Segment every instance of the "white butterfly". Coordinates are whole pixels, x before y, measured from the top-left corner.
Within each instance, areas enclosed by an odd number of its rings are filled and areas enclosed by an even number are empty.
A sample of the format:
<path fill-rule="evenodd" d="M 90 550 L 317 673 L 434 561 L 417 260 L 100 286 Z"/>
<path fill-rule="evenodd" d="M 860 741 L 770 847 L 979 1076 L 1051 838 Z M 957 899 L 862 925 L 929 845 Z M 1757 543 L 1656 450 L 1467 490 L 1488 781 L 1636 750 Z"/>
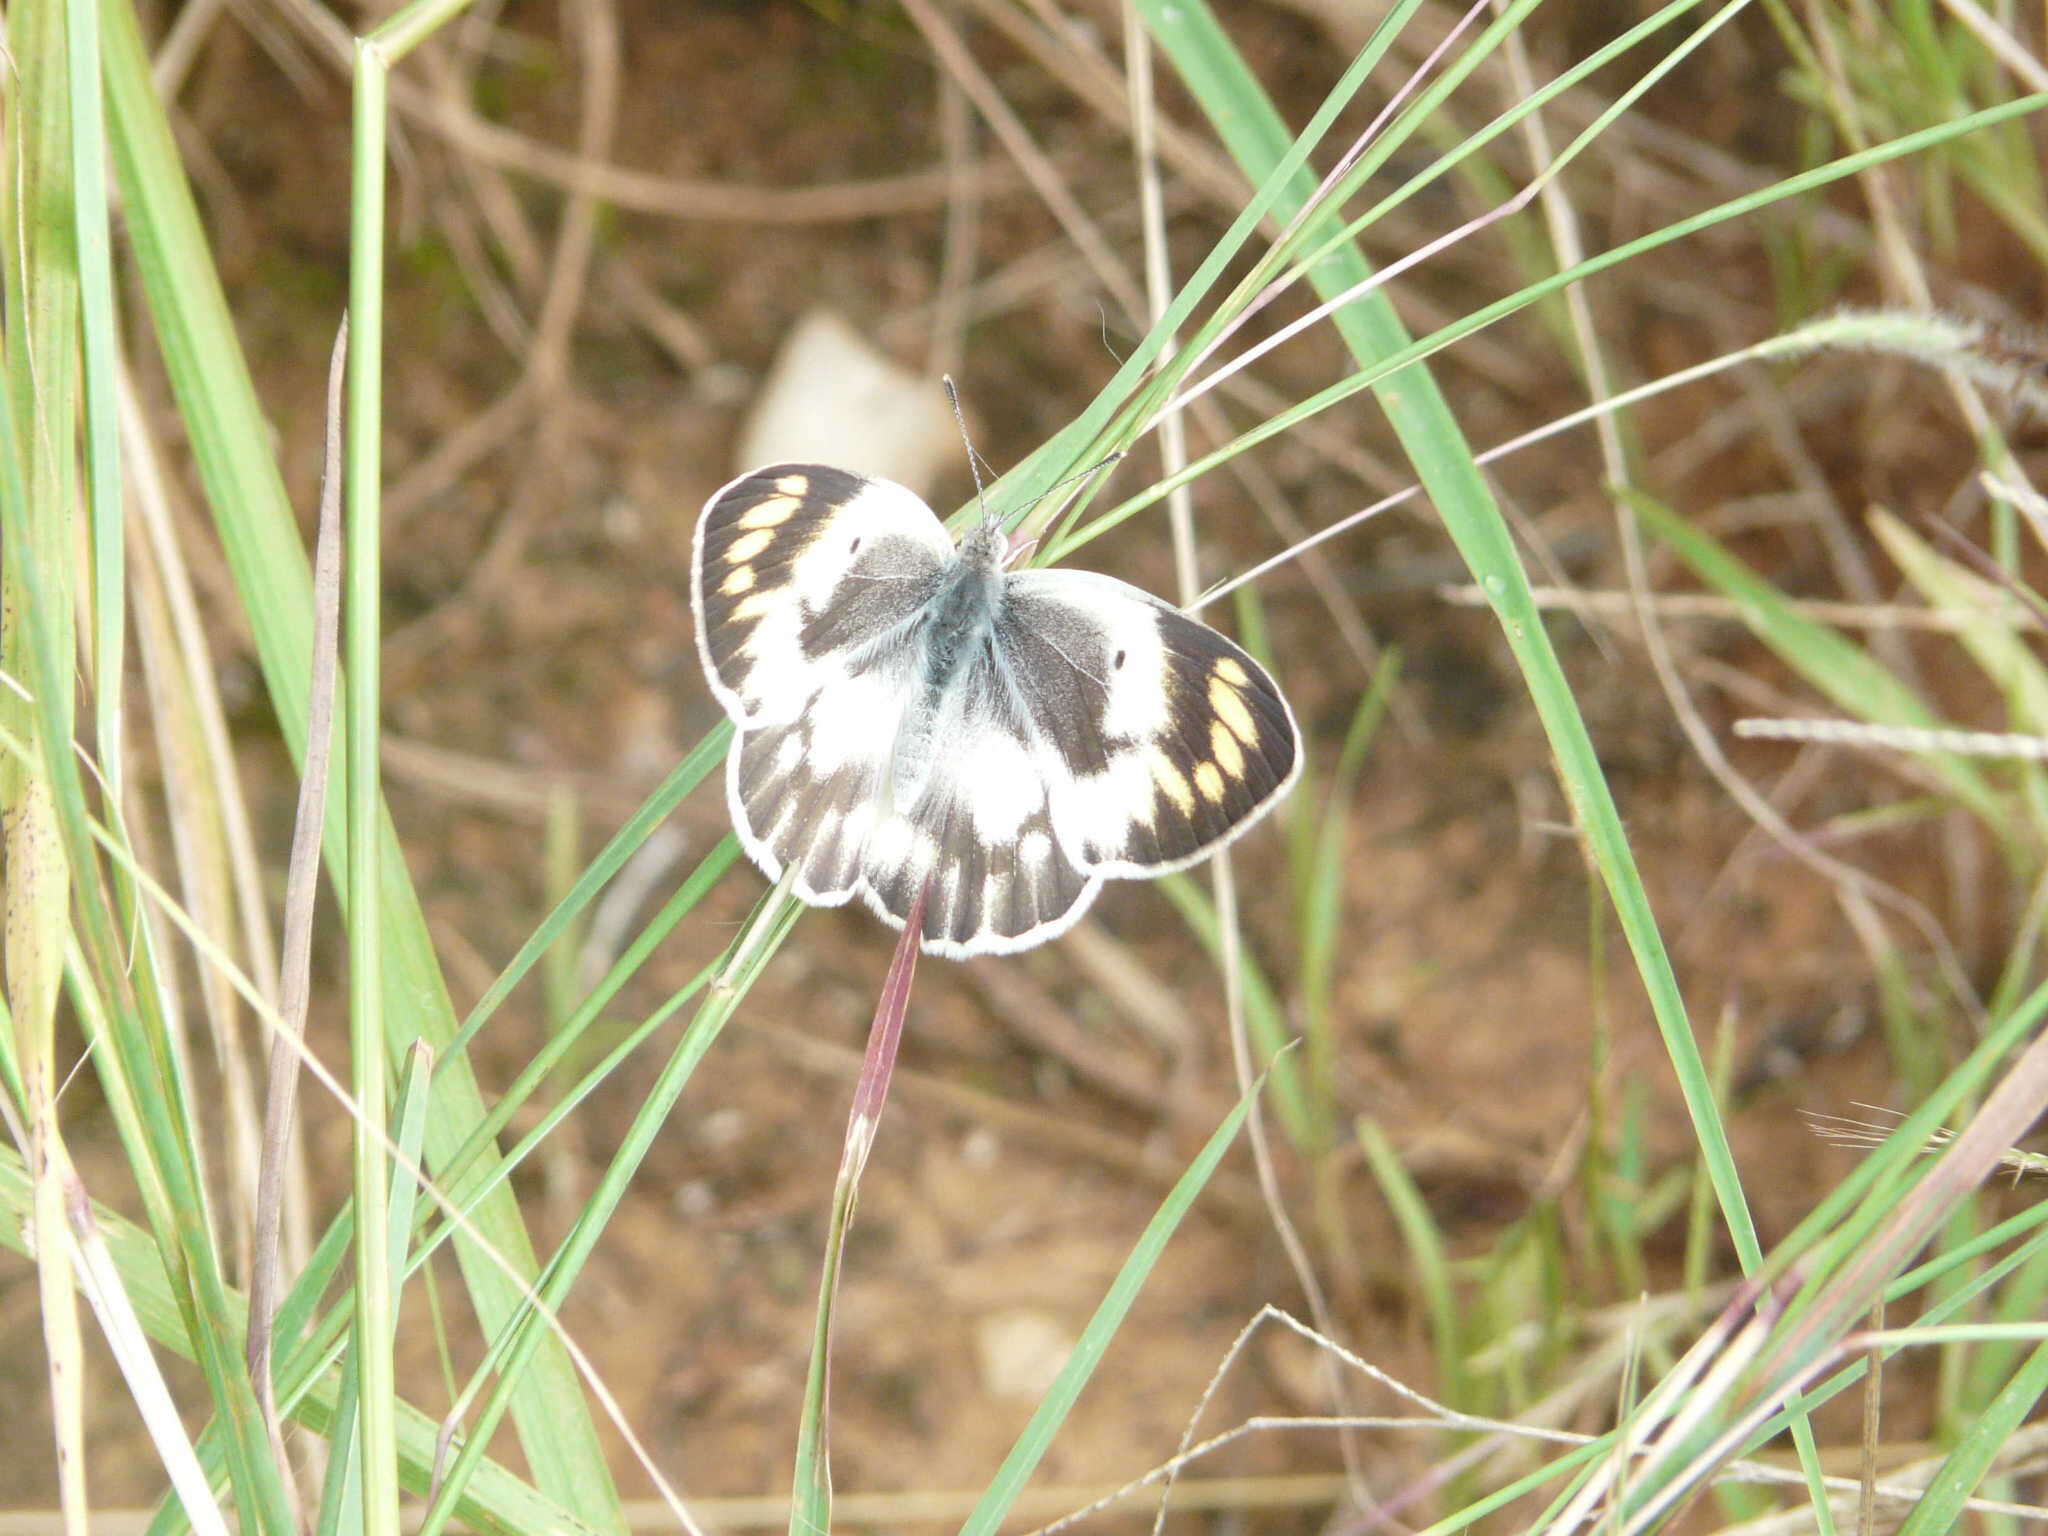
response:
<path fill-rule="evenodd" d="M 902 929 L 921 885 L 930 884 L 920 940 L 925 951 L 956 958 L 1026 949 L 1066 931 L 1082 916 L 1107 878 L 1147 878 L 1193 864 L 1244 830 L 1292 787 L 1302 761 L 1299 733 L 1287 703 L 1267 673 L 1233 642 L 1145 591 L 1100 574 L 1061 569 L 1005 571 L 1006 534 L 988 517 L 956 547 L 929 506 L 904 487 L 825 466 L 778 464 L 741 476 L 709 499 L 696 529 L 691 576 L 698 647 L 710 687 L 738 729 L 727 762 L 727 801 L 739 841 L 771 881 L 793 867 L 792 890 L 807 903 L 838 906 L 857 896 L 894 928 Z"/>

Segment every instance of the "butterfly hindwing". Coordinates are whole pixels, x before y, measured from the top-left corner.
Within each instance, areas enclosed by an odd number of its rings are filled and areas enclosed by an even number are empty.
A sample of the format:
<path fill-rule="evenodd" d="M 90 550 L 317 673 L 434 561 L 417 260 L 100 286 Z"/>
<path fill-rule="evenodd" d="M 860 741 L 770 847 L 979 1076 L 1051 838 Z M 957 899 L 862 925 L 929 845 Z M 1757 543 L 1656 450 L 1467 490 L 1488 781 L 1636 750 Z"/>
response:
<path fill-rule="evenodd" d="M 728 801 L 743 845 L 772 880 L 794 864 L 793 889 L 807 903 L 836 906 L 857 896 L 893 927 L 903 927 L 921 885 L 930 882 L 921 938 L 926 949 L 955 957 L 1015 950 L 1041 942 L 1076 922 L 1101 884 L 1072 863 L 1053 832 L 1051 797 L 1034 747 L 985 662 L 951 691 L 937 729 L 948 744 L 909 807 L 894 804 L 888 748 L 917 674 L 898 657 L 886 657 L 817 696 L 795 721 L 744 731 L 728 757 Z"/>
<path fill-rule="evenodd" d="M 821 466 L 782 464 L 757 470 L 729 484 L 710 500 L 700 518 L 694 546 L 692 582 L 699 654 L 715 694 L 740 727 L 792 721 L 822 688 L 845 677 L 849 661 L 871 646 L 884 644 L 918 617 L 954 557 L 952 542 L 924 502 L 896 485 Z"/>
<path fill-rule="evenodd" d="M 814 695 L 794 720 L 739 731 L 727 759 L 727 799 L 735 829 L 750 857 L 774 880 L 794 863 L 794 890 L 806 902 L 825 905 L 844 904 L 862 887 L 868 838 L 877 819 L 888 762 L 888 739 L 873 723 L 900 715 L 908 681 L 898 667 L 884 667 L 850 675 Z"/>
<path fill-rule="evenodd" d="M 1232 641 L 1142 590 L 1094 572 L 1048 570 L 1016 574 L 1008 583 L 1002 627 L 1015 686 L 1055 761 L 1046 768 L 1055 789 L 1054 819 L 1065 849 L 1081 868 L 1108 877 L 1147 877 L 1188 866 L 1230 840 L 1290 788 L 1300 768 L 1300 735 L 1283 696 L 1262 667 Z"/>
<path fill-rule="evenodd" d="M 1100 877 L 1079 867 L 1059 840 L 1054 823 L 1054 788 L 1045 777 L 1038 748 L 988 659 L 981 660 L 951 693 L 938 729 L 948 745 L 910 807 L 889 805 L 868 837 L 864 898 L 891 926 L 902 927 L 920 884 L 931 883 L 921 938 L 925 949 L 957 958 L 1025 949 L 1063 932 L 1083 915 L 1100 888 Z"/>

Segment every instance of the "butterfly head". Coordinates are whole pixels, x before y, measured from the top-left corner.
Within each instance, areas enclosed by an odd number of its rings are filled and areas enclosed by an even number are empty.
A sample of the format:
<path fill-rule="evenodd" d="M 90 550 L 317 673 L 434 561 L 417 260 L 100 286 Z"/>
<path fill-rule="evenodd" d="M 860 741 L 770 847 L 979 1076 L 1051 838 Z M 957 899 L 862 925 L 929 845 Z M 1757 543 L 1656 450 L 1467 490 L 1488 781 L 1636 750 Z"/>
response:
<path fill-rule="evenodd" d="M 1000 571 L 1008 564 L 1011 552 L 1009 536 L 996 518 L 986 514 L 970 526 L 961 538 L 958 553 L 962 562 L 974 568 L 992 574 Z"/>

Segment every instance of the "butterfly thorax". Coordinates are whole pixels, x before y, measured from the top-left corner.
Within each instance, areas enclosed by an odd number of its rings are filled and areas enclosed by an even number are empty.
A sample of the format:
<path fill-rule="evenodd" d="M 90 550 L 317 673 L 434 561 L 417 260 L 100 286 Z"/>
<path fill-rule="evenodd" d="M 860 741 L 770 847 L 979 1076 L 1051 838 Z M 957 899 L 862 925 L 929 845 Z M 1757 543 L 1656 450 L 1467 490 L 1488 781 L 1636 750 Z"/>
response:
<path fill-rule="evenodd" d="M 1003 592 L 1002 559 L 1007 540 L 999 524 L 987 519 L 969 531 L 938 592 L 932 598 L 920 625 L 924 656 L 921 684 L 904 712 L 892 756 L 891 782 L 894 802 L 904 809 L 917 803 L 936 759 L 946 701 L 960 696 L 953 686 L 983 653 L 992 653 Z"/>

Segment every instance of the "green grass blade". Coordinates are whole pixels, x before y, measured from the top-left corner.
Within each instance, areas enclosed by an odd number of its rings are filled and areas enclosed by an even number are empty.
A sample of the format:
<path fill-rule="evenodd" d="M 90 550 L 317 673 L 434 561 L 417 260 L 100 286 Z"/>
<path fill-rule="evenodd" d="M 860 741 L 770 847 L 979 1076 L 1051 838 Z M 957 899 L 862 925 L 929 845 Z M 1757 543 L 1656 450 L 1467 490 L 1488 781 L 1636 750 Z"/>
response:
<path fill-rule="evenodd" d="M 1754 1270 L 1763 1257 L 1726 1134 L 1671 966 L 1599 761 L 1550 641 L 1504 521 L 1458 425 L 1427 369 L 1417 366 L 1381 378 L 1374 389 L 1462 558 L 1495 612 L 1545 729 L 1564 791 L 1630 944 L 1697 1135 L 1723 1217 L 1744 1270 Z M 1286 151 L 1289 138 L 1273 108 L 1200 0 L 1139 0 L 1148 28 L 1170 56 L 1232 154 L 1255 181 L 1262 180 Z M 1361 364 L 1369 368 L 1411 345 L 1383 292 L 1374 291 L 1337 312 L 1331 321 Z M 1324 259 L 1311 274 L 1317 291 L 1327 297 L 1352 290 L 1369 275 L 1362 254 L 1346 249 Z"/>
<path fill-rule="evenodd" d="M 69 758 L 71 576 L 73 401 L 77 369 L 75 319 L 68 309 L 79 282 L 61 187 L 74 167 L 62 80 L 70 51 L 59 6 L 47 3 L 11 8 L 8 69 L 16 74 L 0 136 L 11 148 L 0 199 L 0 229 L 4 229 L 5 398 L 9 484 L 0 527 L 0 664 L 36 690 L 33 702 L 11 698 L 4 723 L 17 726 L 30 750 L 0 769 L 0 981 L 11 994 L 23 1084 L 21 1118 L 7 1121 L 40 1172 L 33 1210 L 43 1372 L 58 1460 L 57 1498 L 67 1530 L 83 1530 L 91 1506 L 78 1453 L 84 1448 L 83 1345 L 73 1243 L 66 1229 L 60 1171 L 66 1164 L 58 1105 L 63 1072 L 56 1021 L 70 925 L 73 850 L 67 853 L 57 797 L 77 789 L 48 758 Z M 26 607 L 39 591 L 64 607 L 57 615 Z M 74 800 L 64 816 L 75 832 L 79 809 Z"/>
<path fill-rule="evenodd" d="M 757 975 L 804 908 L 789 902 L 772 914 L 765 941 L 753 947 L 743 971 L 710 990 L 622 1137 L 619 1148 L 535 1288 L 541 1303 L 552 1312 L 558 1310 L 680 1095 Z M 485 1401 L 448 1472 L 440 1494 L 422 1521 L 419 1536 L 437 1536 L 457 1507 L 456 1502 L 509 1400 L 503 1382 Z M 525 1361 L 552 1335 L 527 1308 L 510 1329 L 495 1336 L 477 1376 L 495 1368 L 505 1381 L 516 1381 Z M 697 990 L 694 982 L 679 998 Z"/>
<path fill-rule="evenodd" d="M 1399 25 L 1421 8 L 1419 0 L 1401 0 L 1316 111 L 1299 137 L 1255 191 L 1224 234 L 1178 290 L 1167 307 L 1086 410 L 990 489 L 991 499 L 1002 506 L 996 490 L 1027 503 L 1045 492 L 1058 480 L 1111 445 L 1114 422 L 1125 429 L 1115 439 L 1120 446 L 1167 387 L 1171 373 L 1145 385 L 1171 336 L 1190 331 L 1182 356 L 1193 356 L 1218 320 L 1196 329 L 1193 324 L 1197 307 L 1223 277 L 1307 163 L 1308 156 L 1349 106 L 1397 34 Z M 1070 539 L 1048 539 L 1038 552 L 1041 559 L 1054 558 L 1057 548 L 1072 548 Z M 1242 296 L 1270 264 L 1261 261 L 1238 291 Z M 1042 527 L 1039 519 L 1027 519 L 1026 527 Z"/>
<path fill-rule="evenodd" d="M 131 10 L 122 0 L 104 0 L 102 15 L 113 151 L 138 270 L 172 387 L 243 607 L 273 709 L 295 760 L 304 750 L 311 639 L 310 579 L 306 554 L 267 444 L 267 429 L 233 329 Z M 456 1022 L 388 816 L 380 816 L 379 843 L 387 1049 L 404 1049 L 417 1033 L 438 1051 L 434 1112 L 427 1125 L 427 1156 L 436 1168 L 483 1118 L 483 1102 L 465 1058 L 444 1054 Z M 536 1482 L 546 1494 L 599 1530 L 623 1531 L 624 1522 L 594 1427 L 569 1360 L 553 1341 L 543 1342 L 515 1396 L 513 1415 Z M 493 1334 L 519 1312 L 520 1290 L 466 1239 L 459 1239 L 456 1253 L 482 1326 Z M 510 1191 L 500 1191 L 475 1212 L 477 1230 L 517 1272 L 530 1276 L 535 1268 L 531 1244 Z M 325 843 L 333 859 L 346 847 L 343 812 L 346 772 L 337 761 Z"/>
<path fill-rule="evenodd" d="M 72 186 L 83 343 L 84 401 L 83 426 L 92 557 L 93 692 L 100 763 L 115 804 L 120 802 L 124 771 L 121 723 L 125 644 L 125 547 L 118 423 L 116 346 L 118 315 L 112 277 L 97 0 L 66 0 L 72 145 Z"/>
<path fill-rule="evenodd" d="M 1414 1266 L 1418 1290 L 1429 1315 L 1433 1358 L 1441 1375 L 1442 1397 L 1452 1408 L 1470 1410 L 1473 1400 L 1461 1315 L 1442 1238 L 1426 1201 L 1383 1132 L 1373 1120 L 1361 1119 L 1356 1127 L 1359 1146 L 1402 1235 Z"/>
<path fill-rule="evenodd" d="M 356 1219 L 354 1351 L 358 1383 L 361 1530 L 365 1536 L 399 1536 L 395 1357 L 397 1300 L 393 1292 L 387 1183 L 386 1022 L 383 1014 L 382 829 L 380 784 L 382 603 L 381 547 L 384 186 L 387 76 L 382 51 L 359 41 L 354 64 L 351 214 L 350 327 L 344 436 L 344 721 L 349 1038 L 353 1097 L 352 1182 Z"/>
<path fill-rule="evenodd" d="M 1039 552 L 1046 561 L 1062 560 L 1076 548 L 1247 449 L 1396 376 L 1422 360 L 1466 337 L 1581 282 L 1681 239 L 1811 193 L 1891 163 L 2048 108 L 2048 93 L 2039 93 L 1917 131 L 1782 180 L 1765 189 L 1736 197 L 1595 255 L 1443 325 L 1427 337 L 1405 345 L 1248 430 L 1076 530 L 1061 535 Z M 1800 350 L 1814 344 L 1810 333 L 1826 325 L 1820 321 L 1795 338 L 1787 338 L 1785 350 Z M 1777 350 L 1767 343 L 1748 349 L 1751 356 L 1770 356 Z M 1379 296 L 1370 293 L 1355 302 L 1363 305 Z"/>
<path fill-rule="evenodd" d="M 1871 528 L 1886 552 L 1935 609 L 1963 618 L 1981 616 L 1980 621 L 1963 625 L 1956 638 L 1979 668 L 2008 698 L 2019 729 L 2037 734 L 2048 732 L 2048 673 L 2015 625 L 1996 616 L 2019 608 L 2019 599 L 1939 553 L 1902 521 L 1880 510 L 1871 516 Z"/>
<path fill-rule="evenodd" d="M 994 1536 L 1097 1366 L 1170 1238 L 1236 1138 L 1250 1110 L 1254 1096 L 1264 1088 L 1263 1078 L 1228 1114 L 1162 1203 L 1117 1275 L 1054 1382 L 962 1528 L 963 1536 Z"/>
<path fill-rule="evenodd" d="M 48 982 L 61 962 L 76 1009 L 99 1043 L 92 1058 L 110 1099 L 128 1113 L 119 1126 L 157 1239 L 174 1258 L 180 1300 L 209 1393 L 231 1428 L 229 1449 L 238 1502 L 251 1529 L 283 1535 L 291 1527 L 282 1486 L 254 1409 L 253 1393 L 229 1342 L 226 1295 L 197 1172 L 194 1135 L 164 1019 L 155 1010 L 147 946 L 126 945 L 98 873 L 87 794 L 73 747 L 74 524 L 79 288 L 71 214 L 70 117 L 63 5 L 52 0 L 10 11 L 12 59 L 22 89 L 8 95 L 10 140 L 4 218 L 10 232 L 4 269 L 9 325 L 3 393 L 10 490 L 0 501 L 0 548 L 6 551 L 7 658 L 34 691 L 34 704 L 8 716 L 41 751 L 0 762 L 0 800 L 12 822 L 25 784 L 38 814 L 49 812 L 48 854 L 61 853 L 74 879 L 68 922 L 61 889 L 39 882 L 53 904 L 37 919 L 45 959 L 35 969 Z M 32 1099 L 42 1062 L 24 1053 L 23 1066 Z"/>
<path fill-rule="evenodd" d="M 18 507 L 26 522 L 6 530 L 10 633 L 30 637 L 39 629 L 65 659 L 55 676 L 68 679 L 75 596 L 71 580 L 76 492 L 73 420 L 78 398 L 77 310 L 79 291 L 74 234 L 66 213 L 72 178 L 65 38 L 60 5 L 44 0 L 9 8 L 8 64 L 14 88 L 7 93 L 7 172 L 0 201 L 0 226 L 5 232 L 5 370 L 13 448 L 21 467 L 24 495 Z M 73 693 L 69 686 L 48 698 L 23 648 L 6 657 L 19 679 L 39 689 L 37 705 L 22 704 L 8 689 L 3 722 L 26 740 L 65 744 L 73 738 Z M 19 769 L 0 764 L 0 806 L 12 807 Z M 36 608 L 21 611 L 22 579 L 32 571 L 41 578 Z M 38 708 L 55 731 L 44 737 L 28 724 Z"/>
<path fill-rule="evenodd" d="M 92 1213 L 143 1327 L 153 1342 L 191 1360 L 192 1344 L 155 1241 L 146 1230 L 95 1203 Z M 559 1531 L 565 1536 L 597 1536 L 594 1529 L 496 1462 L 486 1462 L 473 1479 L 458 1512 L 465 1523 L 492 1536 L 530 1536 L 537 1531 Z M 0 1147 L 0 1247 L 25 1256 L 25 1222 L 32 1202 L 32 1184 L 21 1158 L 12 1148 Z M 281 1408 L 313 1432 L 330 1433 L 334 1424 L 335 1372 L 323 1371 L 312 1381 L 292 1378 L 288 1368 L 280 1367 L 279 1400 Z M 401 1475 L 409 1491 L 426 1492 L 438 1425 L 416 1410 L 402 1404 L 399 1415 Z M 221 1425 L 216 1421 L 199 1438 L 199 1452 L 217 1484 L 222 1472 Z M 156 1533 L 182 1527 L 182 1519 L 151 1527 Z"/>
<path fill-rule="evenodd" d="M 1968 1102 L 1984 1091 L 2006 1059 L 2048 1016 L 2048 983 L 2043 983 L 2006 1016 L 1992 1019 L 1971 1053 L 1811 1210 L 1778 1247 L 1771 1270 L 1776 1274 L 1797 1259 L 1809 1280 L 1808 1292 L 1866 1239 L 1917 1178 L 1933 1137 Z M 1786 1316 L 1797 1319 L 1802 1304 L 1796 1300 Z"/>
<path fill-rule="evenodd" d="M 179 1310 L 176 1339 L 167 1341 L 199 1363 L 216 1416 L 220 1457 L 246 1525 L 272 1536 L 293 1536 L 294 1529 L 280 1474 L 242 1357 L 245 1312 L 220 1273 L 196 1173 L 189 1160 L 191 1123 L 181 1115 L 174 1082 L 157 1073 L 151 1047 L 167 1037 L 160 1019 L 143 1020 L 131 1006 L 113 1006 L 93 987 L 92 967 L 74 943 L 67 976 L 67 994 L 90 1045 L 130 1169 L 149 1202 L 159 1273 L 178 1278 L 171 1291 Z M 133 1276 L 124 1275 L 124 1285 L 142 1313 Z M 173 1505 L 175 1522 L 183 1529 L 183 1506 Z"/>
<path fill-rule="evenodd" d="M 395 1119 L 398 1159 L 394 1164 L 389 1204 L 390 1252 L 397 1256 L 385 1286 L 393 1297 L 401 1291 L 404 1279 L 405 1238 L 411 1228 L 419 1187 L 406 1168 L 418 1167 L 425 1118 L 430 1098 L 431 1053 L 417 1045 L 407 1058 Z M 362 1529 L 362 1465 L 358 1407 L 360 1384 L 356 1349 L 352 1343 L 341 1366 L 336 1403 L 336 1423 L 341 1427 L 331 1446 L 315 1536 L 337 1536 Z"/>
<path fill-rule="evenodd" d="M 574 1013 L 529 1060 L 460 1150 L 450 1160 L 442 1186 L 456 1207 L 467 1209 L 495 1184 L 508 1177 L 554 1127 L 604 1081 L 610 1072 L 678 1007 L 711 981 L 709 967 L 629 1032 L 600 1061 L 561 1094 L 512 1149 L 481 1166 L 486 1151 L 495 1152 L 495 1138 L 573 1050 L 657 946 L 738 858 L 737 841 L 729 835 L 713 848 Z M 421 1245 L 420 1256 L 436 1247 L 446 1231 Z"/>

